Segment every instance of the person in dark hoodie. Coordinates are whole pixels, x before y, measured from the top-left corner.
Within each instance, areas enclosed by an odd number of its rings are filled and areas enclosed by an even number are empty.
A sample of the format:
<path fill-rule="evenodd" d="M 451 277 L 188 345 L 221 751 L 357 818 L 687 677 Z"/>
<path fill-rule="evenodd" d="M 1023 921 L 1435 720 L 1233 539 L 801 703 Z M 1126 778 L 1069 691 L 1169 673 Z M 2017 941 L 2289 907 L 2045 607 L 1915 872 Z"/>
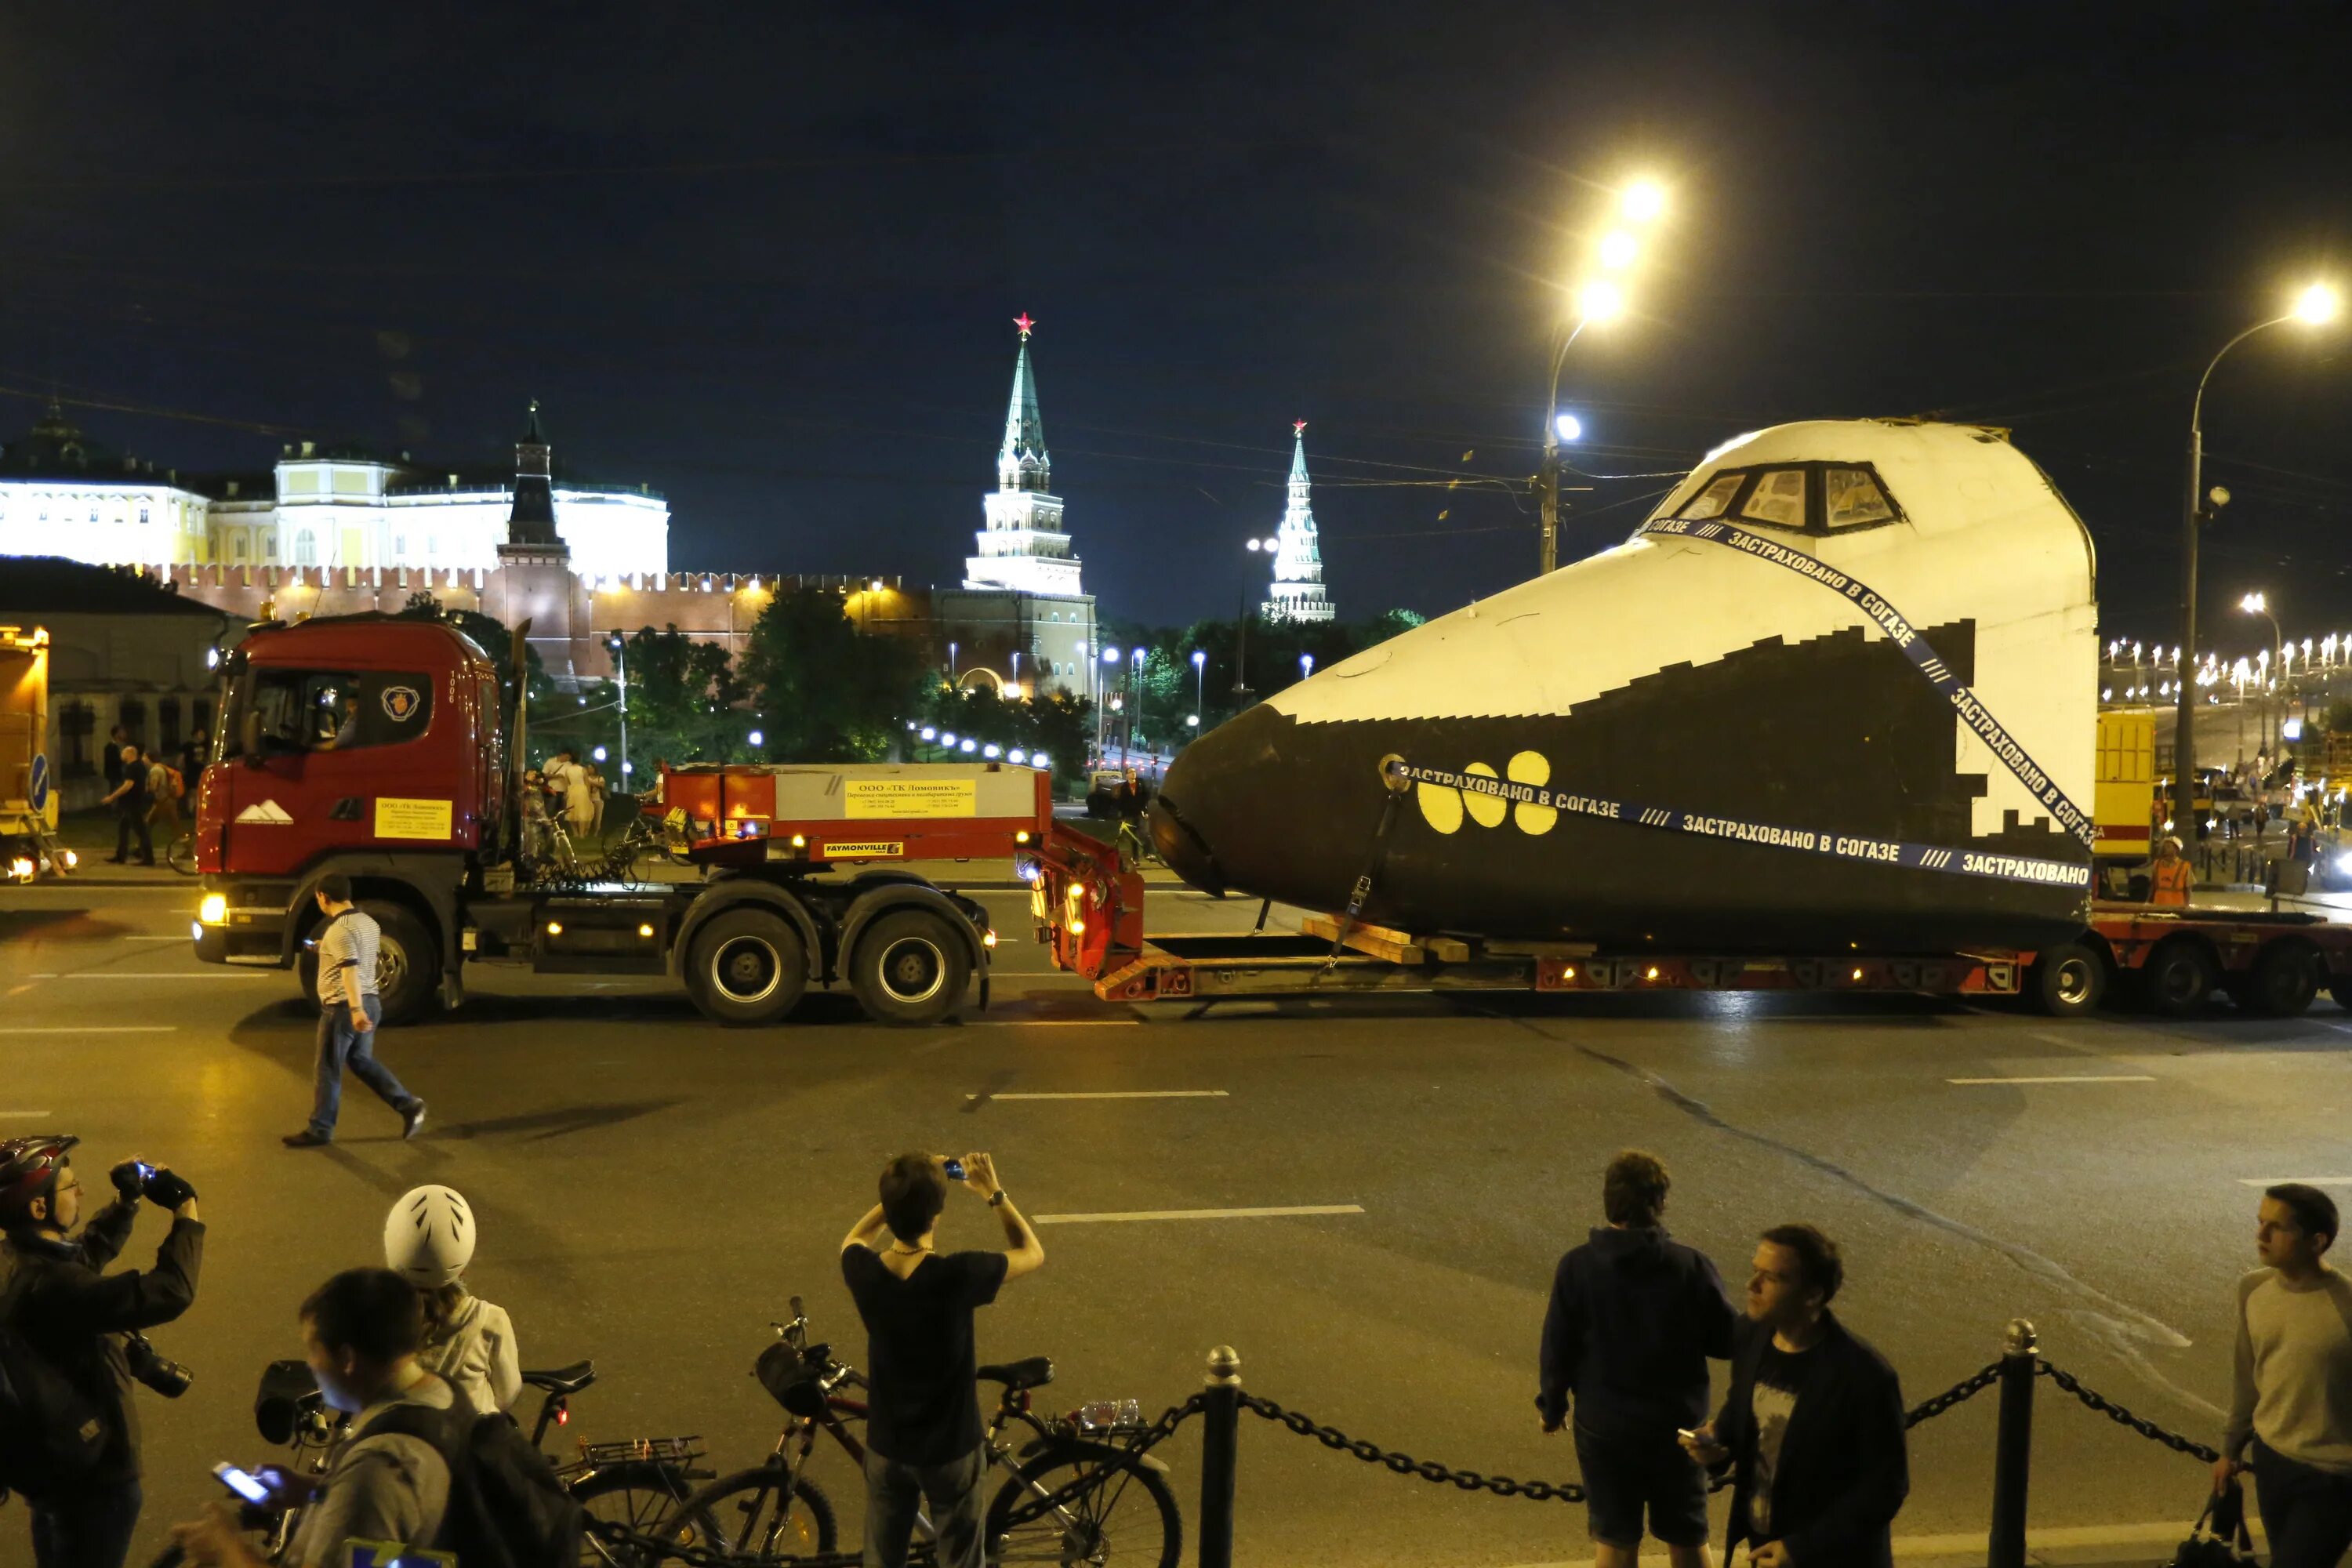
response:
<path fill-rule="evenodd" d="M 1650 1533 L 1666 1545 L 1673 1568 L 1707 1568 L 1706 1476 L 1677 1443 L 1677 1433 L 1705 1420 L 1709 1398 L 1708 1358 L 1728 1358 L 1737 1318 L 1717 1268 L 1705 1255 L 1669 1237 L 1662 1224 L 1670 1179 L 1663 1163 L 1648 1152 L 1626 1151 L 1612 1159 L 1602 1182 L 1605 1224 L 1562 1258 L 1556 1270 L 1541 1342 L 1538 1405 L 1546 1433 L 1558 1432 L 1573 1411 L 1573 1438 L 1588 1497 L 1588 1519 L 1599 1568 L 1633 1568 L 1647 1514 Z"/>
<path fill-rule="evenodd" d="M 1827 1306 L 1843 1283 L 1843 1263 L 1836 1245 L 1811 1225 L 1795 1224 L 1767 1229 L 1759 1240 L 1726 1401 L 1715 1420 L 1683 1436 L 1685 1450 L 1711 1469 L 1735 1471 L 1726 1558 L 1741 1541 L 1748 1542 L 1750 1568 L 1893 1568 L 1891 1526 L 1908 1493 L 1905 1413 L 1896 1373 L 1873 1346 L 1846 1330 Z"/>

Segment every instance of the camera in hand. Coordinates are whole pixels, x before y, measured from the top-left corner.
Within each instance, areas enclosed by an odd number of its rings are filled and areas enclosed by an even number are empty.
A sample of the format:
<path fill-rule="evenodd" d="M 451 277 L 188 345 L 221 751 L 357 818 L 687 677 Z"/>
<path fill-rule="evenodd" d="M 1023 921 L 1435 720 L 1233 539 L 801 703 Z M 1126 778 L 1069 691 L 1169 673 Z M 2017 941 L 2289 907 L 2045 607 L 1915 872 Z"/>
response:
<path fill-rule="evenodd" d="M 257 1427 L 264 1440 L 274 1445 L 293 1445 L 300 1435 L 310 1433 L 315 1424 L 323 1423 L 324 1401 L 310 1366 L 302 1360 L 283 1360 L 271 1363 L 262 1373 L 254 1408 Z"/>
<path fill-rule="evenodd" d="M 963 1182 L 966 1178 L 966 1167 L 960 1158 L 950 1156 L 943 1158 L 942 1168 L 947 1178 L 952 1182 Z"/>
<path fill-rule="evenodd" d="M 165 1398 L 177 1399 L 186 1393 L 193 1382 L 193 1373 L 183 1364 L 162 1355 L 142 1333 L 133 1331 L 123 1335 L 123 1348 L 129 1372 L 137 1381 Z"/>

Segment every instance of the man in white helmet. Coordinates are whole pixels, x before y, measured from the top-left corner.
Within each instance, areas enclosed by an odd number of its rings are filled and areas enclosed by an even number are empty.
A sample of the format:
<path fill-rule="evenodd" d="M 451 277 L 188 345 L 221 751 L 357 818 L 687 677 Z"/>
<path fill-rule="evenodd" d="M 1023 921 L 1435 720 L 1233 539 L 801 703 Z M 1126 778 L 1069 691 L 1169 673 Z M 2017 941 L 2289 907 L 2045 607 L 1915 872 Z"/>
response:
<path fill-rule="evenodd" d="M 412 1189 L 394 1205 L 386 1219 L 383 1240 L 386 1268 L 406 1279 L 419 1292 L 425 1323 L 417 1363 L 456 1387 L 480 1414 L 508 1411 L 522 1390 L 520 1364 L 509 1317 L 503 1309 L 472 1295 L 460 1280 L 477 1248 L 478 1230 L 463 1194 L 446 1185 L 430 1184 Z"/>

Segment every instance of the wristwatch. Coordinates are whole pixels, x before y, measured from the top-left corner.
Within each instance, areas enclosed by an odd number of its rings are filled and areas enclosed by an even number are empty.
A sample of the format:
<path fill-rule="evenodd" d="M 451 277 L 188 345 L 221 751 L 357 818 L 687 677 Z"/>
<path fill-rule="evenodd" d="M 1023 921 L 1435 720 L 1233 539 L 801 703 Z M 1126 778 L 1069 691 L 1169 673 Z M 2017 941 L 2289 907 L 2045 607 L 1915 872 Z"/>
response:
<path fill-rule="evenodd" d="M 988 1206 L 995 1207 L 999 1206 L 1007 1199 L 1007 1190 L 1001 1187 L 987 1199 Z"/>

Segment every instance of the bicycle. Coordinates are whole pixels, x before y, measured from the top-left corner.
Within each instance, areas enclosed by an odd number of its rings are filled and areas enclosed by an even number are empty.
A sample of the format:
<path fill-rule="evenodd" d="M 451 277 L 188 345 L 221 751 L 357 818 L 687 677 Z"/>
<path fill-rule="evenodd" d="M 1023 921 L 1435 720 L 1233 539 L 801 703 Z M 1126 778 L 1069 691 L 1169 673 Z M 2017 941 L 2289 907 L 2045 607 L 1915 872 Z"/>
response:
<path fill-rule="evenodd" d="M 1106 1564 L 1111 1558 L 1111 1518 L 1132 1487 L 1152 1506 L 1118 1513 L 1121 1536 L 1136 1545 L 1119 1560 L 1177 1568 L 1181 1553 L 1181 1512 L 1164 1478 L 1166 1466 L 1147 1451 L 1168 1433 L 1142 1423 L 1134 1402 L 1102 1402 L 1059 1417 L 1034 1413 L 1031 1394 L 1055 1376 L 1050 1358 L 1037 1358 L 977 1368 L 979 1379 L 1003 1385 L 984 1437 L 988 1464 L 1008 1474 L 983 1517 L 991 1563 Z M 835 1518 L 830 1500 L 803 1474 L 820 1432 L 828 1435 L 863 1473 L 866 1450 L 846 1423 L 866 1418 L 868 1405 L 853 1394 L 870 1388 L 863 1373 L 833 1357 L 830 1344 L 806 1342 L 808 1319 L 799 1298 L 791 1299 L 792 1321 L 772 1324 L 778 1339 L 759 1356 L 752 1373 L 786 1411 L 788 1421 L 764 1463 L 713 1482 L 688 1500 L 676 1523 L 658 1532 L 672 1540 L 688 1539 L 719 1555 L 805 1568 L 857 1562 L 856 1553 L 835 1554 Z M 929 1519 L 920 1513 L 913 1562 L 933 1562 Z M 1007 1428 L 1019 1426 L 1032 1434 L 1016 1450 L 1005 1441 Z"/>
<path fill-rule="evenodd" d="M 196 875 L 198 870 L 193 830 L 177 835 L 170 843 L 166 850 L 165 858 L 170 868 L 181 875 L 192 877 Z"/>
<path fill-rule="evenodd" d="M 592 1518 L 644 1533 L 665 1527 L 684 1540 L 699 1521 L 688 1502 L 694 1484 L 714 1478 L 716 1471 L 694 1465 L 705 1454 L 696 1436 L 582 1443 L 578 1458 L 559 1462 L 549 1455 L 558 1479 Z M 289 1469 L 319 1476 L 328 1471 L 328 1453 L 343 1436 L 350 1417 L 327 1409 L 305 1362 L 274 1363 L 265 1373 L 255 1412 L 265 1439 L 288 1445 L 295 1456 Z M 583 1361 L 562 1368 L 522 1372 L 522 1383 L 543 1394 L 530 1437 L 543 1455 L 550 1428 L 569 1426 L 571 1398 L 597 1380 L 593 1363 Z M 640 1568 L 634 1555 L 615 1552 L 592 1533 L 584 1541 L 579 1568 Z M 298 1507 L 277 1516 L 265 1540 L 265 1555 L 274 1562 L 290 1542 L 302 1511 Z"/>

